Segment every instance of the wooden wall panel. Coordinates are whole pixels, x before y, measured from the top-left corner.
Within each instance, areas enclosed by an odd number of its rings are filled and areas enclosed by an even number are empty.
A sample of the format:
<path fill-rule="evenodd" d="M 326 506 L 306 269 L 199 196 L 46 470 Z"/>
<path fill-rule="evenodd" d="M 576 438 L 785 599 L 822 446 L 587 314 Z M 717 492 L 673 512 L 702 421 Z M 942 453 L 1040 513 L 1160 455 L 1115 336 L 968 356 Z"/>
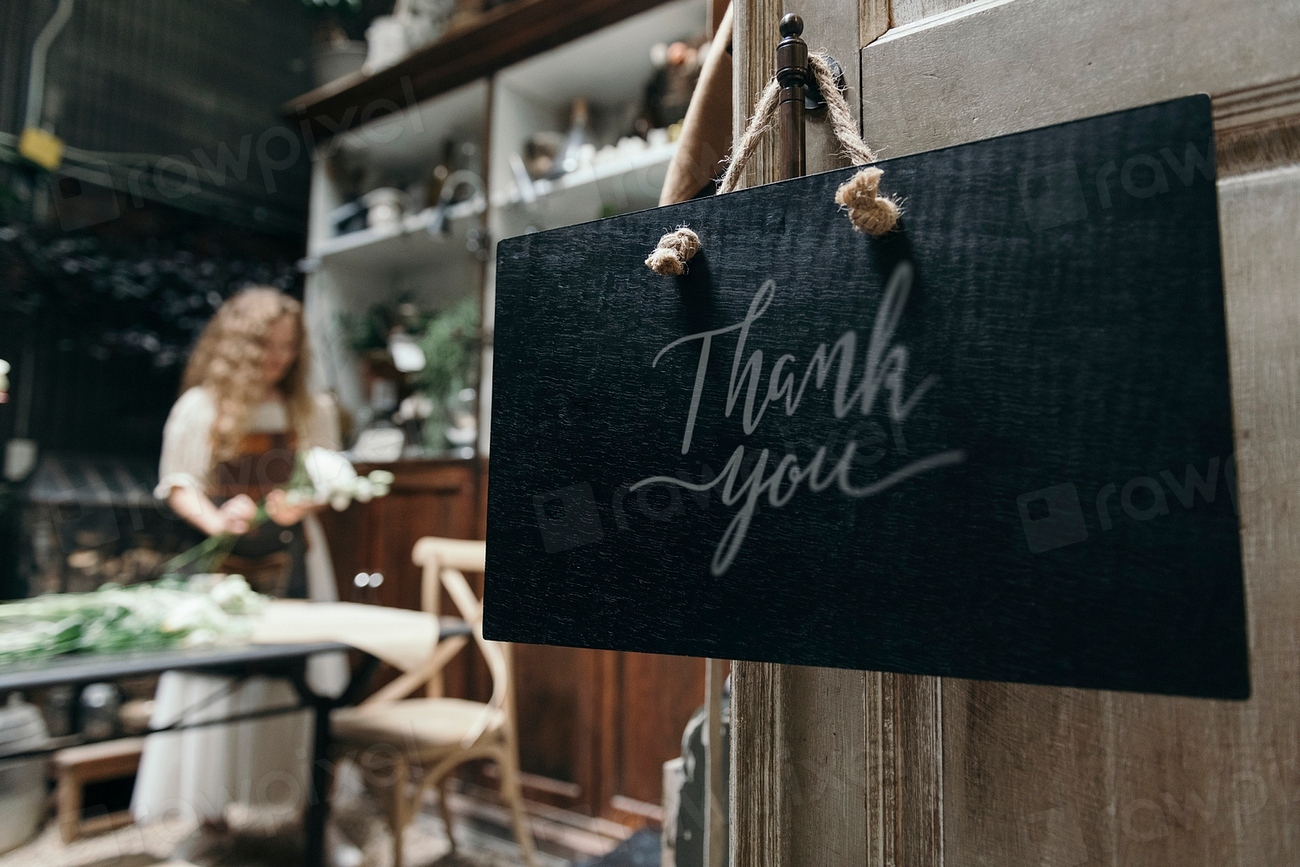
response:
<path fill-rule="evenodd" d="M 783 683 L 785 667 L 762 663 L 734 662 L 732 671 L 732 724 L 729 835 L 731 864 L 758 867 L 776 867 L 789 863 L 789 837 L 790 809 L 783 780 Z M 774 44 L 783 9 L 779 0 L 733 0 L 733 142 L 739 142 L 760 92 L 774 73 Z M 740 184 L 741 188 L 775 180 L 779 142 L 771 135 L 755 155 Z"/>
<path fill-rule="evenodd" d="M 978 0 L 890 0 L 891 14 L 891 27 L 897 27 L 915 22 L 925 18 L 951 12 Z M 864 41 L 864 45 L 869 43 Z"/>
<path fill-rule="evenodd" d="M 1099 4 L 1069 7 L 1040 0 L 978 0 L 970 4 L 894 0 L 889 33 L 863 19 L 876 4 L 861 0 L 858 24 L 863 50 L 863 107 L 867 141 L 890 157 L 1204 90 L 1214 93 L 1221 174 L 1221 208 L 1255 696 L 1245 704 L 873 674 L 862 675 L 862 759 L 839 753 L 835 790 L 855 791 L 861 774 L 865 832 L 857 829 L 841 803 L 814 806 L 801 767 L 841 729 L 850 674 L 741 663 L 736 666 L 732 841 L 735 864 L 844 863 L 844 842 L 862 840 L 868 865 L 1106 865 L 1116 867 L 1300 864 L 1300 584 L 1290 579 L 1300 565 L 1300 416 L 1300 246 L 1295 243 L 1300 217 L 1300 124 L 1295 118 L 1293 45 L 1300 36 L 1300 6 L 1269 0 L 1244 7 L 1200 2 Z M 742 112 L 771 71 L 769 28 L 780 12 L 769 2 L 737 6 L 736 105 Z M 770 179 L 771 151 L 761 154 L 748 182 Z"/>
<path fill-rule="evenodd" d="M 944 860 L 952 864 L 1021 863 L 1064 865 L 1273 865 L 1297 862 L 1297 724 L 1297 598 L 1285 576 L 1295 573 L 1299 527 L 1291 484 L 1300 456 L 1294 435 L 1300 378 L 1295 237 L 1300 180 L 1293 169 L 1225 178 L 1220 185 L 1223 242 L 1255 696 L 1244 704 L 951 681 L 942 684 Z M 1297 157 L 1295 64 L 1280 45 L 1300 37 L 1300 8 L 1265 2 L 1232 8 L 1199 2 L 1095 4 L 1073 24 L 1042 0 L 983 2 L 890 33 L 863 51 L 864 76 L 879 82 L 864 98 L 865 120 L 889 155 L 913 152 L 1204 90 L 1214 93 L 1220 176 L 1295 163 Z"/>
<path fill-rule="evenodd" d="M 923 678 L 891 678 L 885 687 L 881 674 L 740 662 L 733 666 L 731 848 L 734 865 L 872 865 L 889 863 L 898 826 L 896 800 L 868 802 L 867 771 L 869 743 L 893 742 L 892 708 L 897 683 L 908 696 L 934 694 L 934 682 Z M 735 133 L 738 137 L 758 94 L 772 74 L 782 5 L 749 0 L 735 5 Z M 850 104 L 857 115 L 860 81 L 850 53 L 862 35 L 884 32 L 888 12 L 881 3 L 828 0 L 794 8 L 805 17 L 805 39 L 812 50 L 825 49 L 845 67 Z M 845 165 L 823 118 L 811 115 L 806 126 L 809 173 Z M 744 186 L 775 180 L 775 134 L 755 158 Z M 932 803 L 909 797 L 908 802 L 937 817 Z M 933 740 L 936 730 L 932 725 L 921 732 L 920 741 Z M 893 778 L 895 771 L 877 765 L 876 770 Z M 916 727 L 908 727 L 908 737 L 917 735 Z"/>
<path fill-rule="evenodd" d="M 581 779 L 574 759 L 583 748 L 578 739 L 578 714 L 587 687 L 577 675 L 581 670 L 581 655 L 587 652 L 579 649 L 520 644 L 515 646 L 516 700 L 522 770 L 526 772 L 576 784 Z"/>
<path fill-rule="evenodd" d="M 1203 92 L 1216 97 L 1236 90 L 1291 79 L 1297 74 L 1294 46 L 1300 41 L 1300 5 L 1291 0 L 1252 0 L 1248 3 L 1225 3 L 1206 0 L 1104 0 L 1074 4 L 1042 0 L 977 0 L 946 14 L 895 27 L 861 51 L 866 127 L 886 156 L 900 156 Z"/>

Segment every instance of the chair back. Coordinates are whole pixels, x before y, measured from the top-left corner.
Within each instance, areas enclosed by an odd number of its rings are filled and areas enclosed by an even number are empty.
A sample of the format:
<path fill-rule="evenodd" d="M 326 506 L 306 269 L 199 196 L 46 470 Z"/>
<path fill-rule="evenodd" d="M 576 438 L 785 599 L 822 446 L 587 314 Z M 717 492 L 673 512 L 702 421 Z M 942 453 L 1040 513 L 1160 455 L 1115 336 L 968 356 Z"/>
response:
<path fill-rule="evenodd" d="M 445 589 L 462 619 L 470 626 L 475 642 L 487 663 L 493 686 L 490 707 L 504 711 L 513 728 L 513 693 L 511 687 L 512 669 L 509 644 L 484 639 L 482 628 L 482 604 L 465 577 L 466 572 L 483 573 L 486 565 L 486 544 L 482 541 L 424 537 L 417 542 L 413 550 L 413 561 L 422 567 L 422 600 L 424 609 L 438 616 L 442 589 Z"/>

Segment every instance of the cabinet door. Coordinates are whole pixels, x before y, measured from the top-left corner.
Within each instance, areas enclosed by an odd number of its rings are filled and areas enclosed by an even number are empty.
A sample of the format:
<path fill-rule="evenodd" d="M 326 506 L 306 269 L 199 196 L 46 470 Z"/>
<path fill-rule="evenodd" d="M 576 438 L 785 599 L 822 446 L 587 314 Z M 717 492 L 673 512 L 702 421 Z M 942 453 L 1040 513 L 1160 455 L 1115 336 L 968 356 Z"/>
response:
<path fill-rule="evenodd" d="M 1046 0 L 804 0 L 809 47 L 829 45 L 863 91 L 856 95 L 868 144 L 893 157 L 1207 91 L 1214 104 L 1220 216 L 1253 695 L 1244 703 L 747 664 L 736 666 L 733 858 L 745 865 L 1107 865 L 1111 867 L 1275 867 L 1300 863 L 1300 587 L 1300 512 L 1295 431 L 1300 428 L 1300 245 L 1296 244 L 1300 213 L 1300 5 L 1291 0 L 1097 0 L 1085 4 Z M 738 117 L 742 118 L 771 70 L 780 2 L 737 0 Z M 846 33 L 861 34 L 857 58 L 837 47 Z"/>
<path fill-rule="evenodd" d="M 704 702 L 704 663 L 702 659 L 534 645 L 516 645 L 517 699 L 522 769 L 534 778 L 524 780 L 529 796 L 591 815 L 636 826 L 661 820 L 663 762 L 681 755 L 681 737 L 688 719 Z"/>
<path fill-rule="evenodd" d="M 395 474 L 390 495 L 365 504 L 355 503 L 343 514 L 327 513 L 323 516 L 335 567 L 340 599 L 410 609 L 421 608 L 421 571 L 411 560 L 412 549 L 420 537 L 482 538 L 479 514 L 479 479 L 484 473 L 478 461 L 411 461 L 384 466 Z M 362 474 L 378 467 L 362 465 L 357 468 Z"/>

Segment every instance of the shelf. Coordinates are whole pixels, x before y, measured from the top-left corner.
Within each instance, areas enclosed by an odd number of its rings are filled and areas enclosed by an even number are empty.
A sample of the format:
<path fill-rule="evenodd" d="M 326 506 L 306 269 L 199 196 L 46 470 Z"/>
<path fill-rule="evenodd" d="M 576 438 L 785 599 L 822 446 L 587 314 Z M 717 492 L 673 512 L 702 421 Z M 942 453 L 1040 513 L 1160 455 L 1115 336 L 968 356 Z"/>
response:
<path fill-rule="evenodd" d="M 390 114 L 337 136 L 333 141 L 347 157 L 392 172 L 428 169 L 437 162 L 442 153 L 441 145 L 448 138 L 471 140 L 477 143 L 483 141 L 490 87 L 485 79 L 455 89 L 396 114 Z"/>
<path fill-rule="evenodd" d="M 586 98 L 591 108 L 590 138 L 601 145 L 630 133 L 637 107 L 654 72 L 652 46 L 698 35 L 705 26 L 707 4 L 702 0 L 673 0 L 550 52 L 510 67 L 496 76 L 492 102 L 491 147 L 488 182 L 494 209 L 520 202 L 517 160 L 534 134 L 545 129 L 562 134 L 568 129 L 572 100 Z M 661 184 L 671 153 L 662 144 L 631 156 L 621 165 L 582 169 L 553 182 L 542 182 L 534 189 L 540 199 L 573 203 L 571 208 L 545 216 L 546 227 L 558 227 L 561 214 L 570 213 L 569 222 L 583 222 L 611 212 L 618 213 L 656 205 L 660 190 L 626 189 L 645 185 L 644 170 L 648 167 L 658 173 L 653 180 Z"/>
<path fill-rule="evenodd" d="M 676 143 L 667 143 L 594 166 L 581 168 L 558 179 L 534 181 L 527 193 L 516 189 L 510 193 L 493 197 L 493 208 L 507 209 L 516 213 L 534 211 L 544 214 L 553 225 L 546 228 L 599 218 L 611 205 L 617 214 L 656 206 L 663 179 L 677 147 Z"/>
<path fill-rule="evenodd" d="M 448 33 L 394 65 L 370 75 L 357 72 L 294 99 L 282 107 L 283 114 L 297 124 L 308 123 L 314 135 L 323 138 L 358 125 L 363 116 L 367 121 L 414 105 L 661 4 L 665 0 L 516 0 Z"/>
<path fill-rule="evenodd" d="M 645 86 L 655 72 L 649 48 L 656 43 L 692 38 L 702 33 L 706 27 L 707 3 L 703 0 L 669 0 L 626 20 L 575 40 L 561 47 L 505 69 L 497 77 L 501 85 L 533 101 L 561 108 L 567 124 L 570 100 L 581 95 L 594 105 L 622 105 L 629 100 L 639 101 Z"/>
<path fill-rule="evenodd" d="M 436 213 L 432 208 L 404 217 L 400 225 L 378 228 L 368 228 L 331 238 L 319 245 L 312 255 L 324 266 L 341 267 L 350 270 L 364 270 L 370 273 L 392 273 L 437 266 L 453 259 L 468 259 L 471 255 L 464 245 L 467 232 L 481 224 L 476 218 L 484 213 L 484 199 L 477 197 L 468 201 L 454 205 L 447 210 L 446 219 L 451 233 L 430 234 L 429 228 L 435 221 Z"/>

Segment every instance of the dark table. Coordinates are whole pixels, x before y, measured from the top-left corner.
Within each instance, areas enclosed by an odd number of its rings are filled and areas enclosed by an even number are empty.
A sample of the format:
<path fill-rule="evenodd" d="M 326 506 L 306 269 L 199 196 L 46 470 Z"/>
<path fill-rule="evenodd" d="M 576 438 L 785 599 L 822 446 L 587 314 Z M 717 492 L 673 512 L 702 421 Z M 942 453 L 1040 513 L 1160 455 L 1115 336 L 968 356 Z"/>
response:
<path fill-rule="evenodd" d="M 321 696 L 310 690 L 305 677 L 307 658 L 319 653 L 354 649 L 338 641 L 294 644 L 254 644 L 116 654 L 72 655 L 7 667 L 0 671 L 0 693 L 61 685 L 79 685 L 161 673 L 167 671 L 189 671 L 243 678 L 258 675 L 284 679 L 292 685 L 300 701 L 297 705 L 257 711 L 195 723 L 181 723 L 152 731 L 167 732 L 236 722 L 310 709 L 314 717 L 310 792 L 304 817 L 304 864 L 308 867 L 322 867 L 325 863 L 324 835 L 328 814 L 332 767 L 329 756 L 331 710 L 358 702 L 378 665 L 378 659 L 368 654 L 353 671 L 348 685 L 338 697 Z M 444 617 L 440 619 L 440 640 L 469 635 L 471 630 L 462 619 Z M 54 750 L 38 750 L 5 758 L 44 754 Z"/>

